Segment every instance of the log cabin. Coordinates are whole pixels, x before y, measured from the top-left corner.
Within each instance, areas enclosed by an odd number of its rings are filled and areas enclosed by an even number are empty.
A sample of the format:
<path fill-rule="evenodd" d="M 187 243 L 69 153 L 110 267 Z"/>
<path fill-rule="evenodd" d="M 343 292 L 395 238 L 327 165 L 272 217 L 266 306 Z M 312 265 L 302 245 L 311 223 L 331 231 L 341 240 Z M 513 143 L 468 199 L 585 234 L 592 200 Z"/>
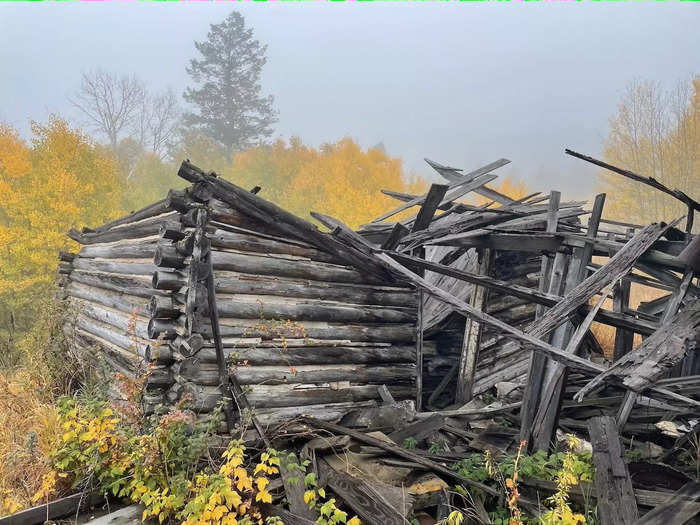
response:
<path fill-rule="evenodd" d="M 394 400 L 416 400 L 417 408 L 450 402 L 467 331 L 464 318 L 446 304 L 426 294 L 421 301 L 415 286 L 375 262 L 367 248 L 378 249 L 390 241 L 392 227 L 369 225 L 351 233 L 313 214 L 332 231 L 326 232 L 257 195 L 259 187 L 249 191 L 185 161 L 177 174 L 191 183 L 185 190 L 170 190 L 164 199 L 122 218 L 92 229 L 71 230 L 68 235 L 82 246 L 77 254 L 60 253 L 59 274 L 71 313 L 65 327 L 72 348 L 82 356 L 105 364 L 109 372 L 145 380 L 144 411 L 150 414 L 160 406 L 180 404 L 203 414 L 213 411 L 228 391 L 226 385 L 232 377 L 246 392 L 246 398 L 263 424 L 276 424 L 300 413 L 334 421 L 355 408 L 374 406 L 383 401 L 378 388 L 385 384 Z M 519 286 L 538 289 L 541 258 L 529 252 L 495 250 L 486 269 L 477 249 L 436 246 L 425 249 L 425 260 L 448 263 L 451 267 L 489 274 Z M 471 387 L 473 396 L 484 393 L 501 381 L 525 382 L 529 356 L 517 349 L 504 355 L 498 335 L 487 327 L 477 337 L 478 356 Z M 513 326 L 523 327 L 534 320 L 537 306 L 525 299 L 491 291 L 478 307 Z M 474 286 L 461 279 L 426 270 L 426 280 L 469 302 Z M 112 395 L 119 396 L 118 382 L 114 382 Z M 447 391 L 447 400 L 437 401 Z"/>

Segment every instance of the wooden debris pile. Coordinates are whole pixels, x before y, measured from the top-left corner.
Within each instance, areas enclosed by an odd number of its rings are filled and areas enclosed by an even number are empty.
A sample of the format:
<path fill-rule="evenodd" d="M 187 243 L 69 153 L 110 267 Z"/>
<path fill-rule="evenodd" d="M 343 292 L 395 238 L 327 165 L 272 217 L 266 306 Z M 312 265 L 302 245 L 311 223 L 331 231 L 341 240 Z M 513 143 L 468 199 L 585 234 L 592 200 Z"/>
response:
<path fill-rule="evenodd" d="M 115 370 L 136 378 L 147 365 L 146 410 L 188 400 L 192 409 L 204 415 L 224 400 L 227 432 L 242 431 L 242 422 L 250 420 L 264 444 L 286 443 L 311 460 L 317 476 L 367 523 L 406 523 L 410 514 L 430 507 L 437 519 L 456 503 L 446 488 L 457 483 L 489 494 L 492 489 L 449 468 L 472 449 L 511 453 L 525 441 L 525 452 L 554 449 L 562 433 L 574 433 L 591 442 L 596 475 L 593 487 L 601 523 L 632 523 L 650 506 L 643 523 L 660 523 L 671 511 L 692 517 L 700 510 L 692 480 L 683 473 L 669 485 L 667 472 L 643 487 L 623 457 L 624 448 L 636 449 L 646 460 L 667 461 L 698 437 L 700 409 L 700 358 L 697 351 L 700 309 L 695 271 L 700 271 L 700 239 L 691 233 L 697 201 L 656 181 L 567 150 L 570 154 L 672 195 L 688 206 L 688 214 L 669 223 L 629 224 L 604 218 L 605 194 L 597 195 L 590 210 L 584 202 L 564 202 L 557 191 L 514 199 L 490 188 L 494 170 L 510 162 L 504 158 L 468 173 L 428 161 L 448 184 L 434 184 L 423 197 L 385 190 L 402 204 L 356 231 L 334 218 L 312 212 L 328 234 L 257 195 L 184 161 L 178 174 L 193 184 L 185 191 L 171 191 L 165 200 L 95 230 L 71 231 L 71 237 L 84 245 L 78 254 L 61 254 L 64 288 L 76 315 L 65 327 L 77 351 L 88 358 L 100 356 Z M 290 484 L 284 483 L 289 509 L 278 509 L 286 523 L 309 523 L 315 520 Z M 553 485 L 533 479 L 520 504 L 537 514 L 540 495 L 553 492 Z M 606 353 L 590 329 L 594 322 L 614 328 L 614 347 Z M 633 285 L 656 289 L 658 298 L 633 308 L 629 299 Z M 392 479 L 370 476 L 361 465 L 385 465 Z M 458 200 L 474 192 L 489 201 L 479 207 Z M 426 494 L 405 487 L 424 484 L 442 487 Z M 446 443 L 446 452 L 429 452 L 436 439 Z M 403 447 L 407 438 L 419 446 L 413 451 Z M 313 434 L 314 440 L 300 439 L 298 432 Z"/>

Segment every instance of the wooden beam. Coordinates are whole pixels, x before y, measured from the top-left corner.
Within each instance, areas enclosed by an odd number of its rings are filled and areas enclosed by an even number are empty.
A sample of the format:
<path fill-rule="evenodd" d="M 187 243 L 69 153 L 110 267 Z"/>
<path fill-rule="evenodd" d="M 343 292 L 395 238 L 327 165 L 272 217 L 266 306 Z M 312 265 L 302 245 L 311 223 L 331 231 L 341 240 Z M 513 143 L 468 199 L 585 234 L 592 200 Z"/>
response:
<path fill-rule="evenodd" d="M 412 231 L 413 232 L 422 230 L 428 227 L 449 187 L 448 185 L 432 184 L 425 198 L 413 224 Z"/>
<path fill-rule="evenodd" d="M 457 404 L 464 404 L 471 400 L 480 343 L 483 325 L 472 318 L 466 318 L 457 379 L 456 400 Z M 488 289 L 481 286 L 473 286 L 469 304 L 476 310 L 483 311 L 487 301 Z M 492 265 L 492 251 L 488 249 L 478 250 L 478 274 L 488 276 Z"/>
<path fill-rule="evenodd" d="M 677 189 L 671 189 L 661 183 L 652 177 L 646 177 L 604 162 L 589 156 L 573 151 L 569 149 L 565 149 L 565 153 L 580 159 L 599 166 L 619 174 L 630 179 L 652 187 L 675 198 L 693 210 L 700 210 L 700 203 L 696 201 L 683 192 Z"/>
<path fill-rule="evenodd" d="M 531 447 L 538 450 L 548 450 L 552 445 L 567 374 L 566 368 L 554 362 L 547 362 L 542 380 L 538 380 L 531 388 L 540 387 L 539 401 L 532 432 Z M 586 238 L 588 242 L 582 247 L 574 249 L 569 266 L 563 293 L 565 297 L 572 293 L 586 278 L 586 268 L 591 259 L 593 248 L 604 206 L 606 195 L 600 194 L 596 196 L 587 227 Z M 580 342 L 590 326 L 593 318 L 588 316 L 588 325 L 580 335 L 578 343 L 569 346 L 573 324 L 566 322 L 557 327 L 551 339 L 552 345 L 559 348 L 564 348 L 568 351 L 578 351 Z M 604 298 L 601 298 L 596 307 L 596 312 L 602 305 Z M 547 317 L 547 311 L 538 322 Z"/>
<path fill-rule="evenodd" d="M 457 173 L 464 170 L 455 168 L 444 166 L 427 158 L 423 159 L 442 176 L 446 179 L 452 182 L 456 182 L 468 178 L 470 174 Z M 515 201 L 508 196 L 486 186 L 483 186 L 475 190 L 475 192 L 487 198 L 502 204 L 509 204 Z"/>
<path fill-rule="evenodd" d="M 602 524 L 631 525 L 636 522 L 639 516 L 632 484 L 624 458 L 624 453 L 614 418 L 607 416 L 592 417 L 588 422 L 588 428 L 593 449 L 593 461 L 596 467 L 594 481 L 596 489 L 598 514 Z"/>
<path fill-rule="evenodd" d="M 653 509 L 637 521 L 635 525 L 669 525 L 673 523 L 687 523 L 693 518 L 700 513 L 700 484 L 696 481 L 690 481 L 677 491 L 666 501 Z"/>
<path fill-rule="evenodd" d="M 485 313 L 473 309 L 470 305 L 433 285 L 392 259 L 388 254 L 378 253 L 374 256 L 388 267 L 431 295 L 451 305 L 455 311 L 467 317 L 471 316 L 503 333 L 504 337 L 508 337 L 530 349 L 538 351 L 574 370 L 589 374 L 602 373 L 607 369 L 603 366 L 556 348 L 535 337 L 533 333 L 539 332 L 537 324 L 531 332 L 524 332 Z M 700 402 L 694 400 L 662 388 L 652 387 L 653 391 L 672 398 L 691 406 L 700 406 Z"/>

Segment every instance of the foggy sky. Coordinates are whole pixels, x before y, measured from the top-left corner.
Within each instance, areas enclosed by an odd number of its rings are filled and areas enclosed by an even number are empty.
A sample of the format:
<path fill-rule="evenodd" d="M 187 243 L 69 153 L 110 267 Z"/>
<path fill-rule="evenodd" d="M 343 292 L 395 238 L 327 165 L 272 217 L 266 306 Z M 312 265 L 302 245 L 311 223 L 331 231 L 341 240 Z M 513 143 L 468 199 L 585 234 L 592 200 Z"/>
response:
<path fill-rule="evenodd" d="M 514 162 L 496 173 L 518 175 L 536 190 L 560 189 L 569 197 L 588 196 L 594 189 L 594 169 L 562 153 L 565 147 L 599 156 L 609 117 L 615 110 L 625 86 L 634 78 L 657 80 L 669 86 L 700 71 L 700 7 L 691 3 L 464 3 L 242 3 L 122 3 L 0 4 L 0 120 L 8 121 L 28 137 L 29 119 L 45 121 L 51 112 L 76 120 L 77 116 L 66 99 L 78 87 L 81 71 L 98 67 L 115 73 L 135 73 L 157 89 L 173 86 L 180 94 L 189 81 L 184 66 L 194 55 L 193 41 L 205 39 L 209 24 L 219 22 L 234 8 L 241 12 L 259 40 L 268 45 L 268 61 L 263 74 L 264 92 L 275 95 L 275 104 L 280 113 L 275 136 L 299 136 L 311 146 L 350 135 L 366 147 L 382 142 L 389 154 L 403 158 L 405 169 L 434 179 L 422 157 L 470 170 L 504 156 Z"/>

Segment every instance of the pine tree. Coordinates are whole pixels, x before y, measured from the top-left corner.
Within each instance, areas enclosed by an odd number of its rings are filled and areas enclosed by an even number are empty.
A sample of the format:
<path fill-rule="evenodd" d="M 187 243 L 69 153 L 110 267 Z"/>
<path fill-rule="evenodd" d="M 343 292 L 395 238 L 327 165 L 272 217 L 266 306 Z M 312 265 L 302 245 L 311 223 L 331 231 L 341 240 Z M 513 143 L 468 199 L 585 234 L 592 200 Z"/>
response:
<path fill-rule="evenodd" d="M 184 99 L 196 107 L 196 112 L 185 114 L 184 124 L 197 128 L 223 145 L 230 154 L 258 144 L 273 133 L 271 127 L 277 120 L 273 104 L 273 96 L 261 96 L 260 75 L 266 60 L 266 47 L 254 38 L 252 29 L 246 28 L 244 18 L 234 10 L 221 24 L 212 24 L 206 41 L 194 43 L 201 58 L 192 59 L 186 69 L 197 87 L 188 87 L 184 93 Z"/>

